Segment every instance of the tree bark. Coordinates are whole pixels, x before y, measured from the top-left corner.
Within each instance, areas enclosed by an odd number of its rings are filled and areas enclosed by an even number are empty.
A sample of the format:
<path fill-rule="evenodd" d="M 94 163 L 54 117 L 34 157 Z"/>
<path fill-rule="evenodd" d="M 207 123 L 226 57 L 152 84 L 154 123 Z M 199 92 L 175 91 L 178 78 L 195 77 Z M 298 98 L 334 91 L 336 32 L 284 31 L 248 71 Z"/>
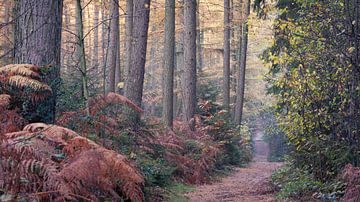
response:
<path fill-rule="evenodd" d="M 150 82 L 150 87 L 152 95 L 155 95 L 156 89 L 157 91 L 156 82 L 156 71 L 157 67 L 156 60 L 156 52 L 158 45 L 157 46 L 158 41 L 156 40 L 152 40 L 150 51 L 150 76 L 151 74 Z M 156 108 L 156 104 L 153 100 L 151 101 L 150 112 L 151 116 L 155 116 Z M 152 32 L 155 32 L 157 28 L 156 27 L 154 24 L 152 27 Z"/>
<path fill-rule="evenodd" d="M 115 84 L 116 78 L 117 61 L 119 61 L 119 33 L 120 35 L 119 26 L 119 0 L 112 0 L 110 4 L 111 19 L 110 24 L 110 39 L 108 60 L 109 72 L 108 80 L 109 80 L 107 91 L 107 93 L 111 92 L 115 92 L 116 82 Z"/>
<path fill-rule="evenodd" d="M 184 76 L 183 82 L 184 90 L 184 121 L 188 122 L 191 130 L 195 130 L 195 123 L 194 118 L 196 106 L 196 100 L 197 102 L 196 95 L 196 0 L 184 0 Z"/>
<path fill-rule="evenodd" d="M 246 61 L 247 57 L 248 37 L 248 19 L 247 19 L 250 13 L 250 0 L 247 0 L 247 4 L 246 2 L 244 17 L 245 16 L 244 22 L 242 24 L 241 46 L 241 54 L 239 60 L 239 69 L 237 73 L 237 89 L 236 96 L 235 111 L 234 120 L 235 124 L 241 125 L 242 121 L 243 111 L 244 99 L 245 83 Z"/>
<path fill-rule="evenodd" d="M 131 56 L 132 50 L 132 42 L 133 24 L 133 12 L 134 7 L 133 0 L 127 0 L 126 3 L 126 9 L 125 28 L 125 38 L 126 60 L 124 74 L 125 80 L 126 80 L 129 70 L 131 66 L 132 60 Z"/>
<path fill-rule="evenodd" d="M 61 45 L 61 36 L 62 16 L 63 0 L 16 0 L 16 11 L 17 15 L 15 29 L 15 63 L 29 63 L 42 66 L 43 65 L 52 65 L 52 70 L 46 78 L 47 83 L 52 87 L 53 93 L 46 101 L 33 107 L 37 115 L 29 121 L 54 122 L 55 120 L 56 99 L 57 95 L 60 77 Z"/>
<path fill-rule="evenodd" d="M 197 33 L 196 37 L 197 45 L 197 69 L 200 73 L 202 71 L 203 65 L 203 52 L 202 48 L 203 38 L 203 33 L 201 29 L 200 14 L 200 0 L 197 0 L 197 20 L 196 18 L 197 24 Z"/>
<path fill-rule="evenodd" d="M 139 0 L 135 2 L 134 7 L 133 33 L 132 35 L 133 39 L 132 44 L 131 57 L 137 60 L 131 60 L 131 65 L 126 79 L 125 88 L 125 96 L 131 100 L 140 107 L 142 102 L 144 78 L 146 57 L 147 44 L 148 34 L 149 21 L 150 9 L 150 0 Z M 133 111 L 129 111 L 128 115 L 130 119 L 136 123 L 140 118 L 139 114 Z"/>
<path fill-rule="evenodd" d="M 223 105 L 225 109 L 225 110 L 229 111 L 230 109 L 230 29 L 230 0 L 224 0 L 224 47 L 223 68 L 223 88 L 224 96 Z"/>
<path fill-rule="evenodd" d="M 166 0 L 165 6 L 166 10 L 165 11 L 165 30 L 166 30 L 165 34 L 164 57 L 164 72 L 165 78 L 164 87 L 163 116 L 163 121 L 167 127 L 172 128 L 173 126 L 173 115 L 174 83 L 174 73 L 175 39 L 175 0 Z"/>

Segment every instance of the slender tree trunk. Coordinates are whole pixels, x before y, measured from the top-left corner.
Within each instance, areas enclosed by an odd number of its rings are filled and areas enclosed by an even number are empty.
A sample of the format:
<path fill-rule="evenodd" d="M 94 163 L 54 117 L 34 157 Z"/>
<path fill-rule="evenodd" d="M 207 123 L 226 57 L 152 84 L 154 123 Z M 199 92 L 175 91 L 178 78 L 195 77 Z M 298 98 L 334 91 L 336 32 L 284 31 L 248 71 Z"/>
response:
<path fill-rule="evenodd" d="M 196 106 L 197 99 L 196 98 L 196 0 L 184 0 L 184 76 L 183 74 L 185 83 L 183 83 L 184 89 L 184 106 L 185 117 L 184 121 L 188 122 L 191 129 L 195 131 L 195 123 L 194 118 Z"/>
<path fill-rule="evenodd" d="M 65 40 L 64 38 L 66 44 L 65 47 L 65 52 L 64 50 L 61 54 L 63 55 L 63 63 L 62 67 L 65 68 L 64 71 L 67 74 L 71 73 L 70 72 L 71 61 L 71 57 L 69 55 L 71 49 L 71 45 L 70 44 L 71 40 L 68 33 L 66 33 L 64 34 L 65 38 Z M 70 30 L 70 21 L 69 10 L 68 6 L 64 6 L 63 10 L 65 19 L 64 26 L 66 30 Z"/>
<path fill-rule="evenodd" d="M 184 119 L 184 109 L 185 107 L 183 103 L 184 95 L 183 87 L 185 87 L 181 84 L 185 83 L 183 79 L 185 78 L 183 74 L 184 64 L 184 12 L 184 0 L 181 0 L 180 3 L 181 7 L 180 8 L 179 22 L 180 28 L 179 41 L 176 47 L 176 61 L 175 86 L 177 86 L 176 101 L 175 114 L 174 116 L 177 117 L 181 115 Z"/>
<path fill-rule="evenodd" d="M 94 42 L 93 46 L 92 57 L 92 67 L 94 68 L 96 75 L 99 71 L 99 28 L 98 30 L 99 22 L 99 8 L 96 1 L 96 5 L 94 7 L 94 21 L 93 25 L 94 29 L 94 38 L 93 42 Z"/>
<path fill-rule="evenodd" d="M 110 92 L 115 92 L 116 81 L 117 65 L 117 61 L 119 61 L 119 33 L 120 35 L 119 28 L 119 0 L 112 0 L 110 3 L 110 9 L 111 15 L 110 13 L 111 18 L 110 25 L 110 35 L 109 54 L 108 58 L 109 74 L 108 78 L 109 82 L 108 84 L 107 93 Z"/>
<path fill-rule="evenodd" d="M 101 4 L 102 4 L 101 12 L 102 18 L 101 16 L 102 23 L 101 30 L 102 28 L 101 34 L 102 32 L 102 38 L 101 36 L 102 44 L 102 88 L 104 89 L 102 89 L 104 96 L 106 93 L 106 82 L 107 68 L 107 64 L 109 41 L 109 37 L 110 33 L 109 32 L 109 28 L 108 21 L 106 21 L 107 17 L 108 17 L 106 12 L 107 10 L 106 6 L 107 4 L 107 0 L 102 0 Z"/>
<path fill-rule="evenodd" d="M 175 0 L 166 0 L 165 7 L 166 8 L 165 13 L 165 30 L 166 30 L 165 34 L 164 57 L 164 74 L 165 76 L 164 89 L 163 118 L 164 124 L 170 128 L 174 127 L 173 126 L 173 115 L 174 83 L 174 62 L 175 40 Z"/>
<path fill-rule="evenodd" d="M 135 2 L 134 7 L 133 33 L 132 35 L 133 37 L 131 58 L 137 59 L 131 61 L 131 68 L 129 69 L 125 85 L 125 96 L 131 100 L 137 105 L 141 106 L 142 100 L 144 79 L 146 56 L 147 45 L 148 33 L 149 22 L 150 8 L 150 0 L 139 0 Z M 134 123 L 139 120 L 140 117 L 139 114 L 132 111 L 129 115 L 129 118 L 133 119 Z"/>
<path fill-rule="evenodd" d="M 120 44 L 118 44 L 117 53 L 116 67 L 115 72 L 115 82 L 114 89 L 115 87 L 115 92 L 120 93 L 120 89 L 121 90 L 118 86 L 118 85 L 121 81 L 121 61 L 120 56 L 121 58 L 120 49 Z M 119 40 L 120 42 L 120 39 Z"/>
<path fill-rule="evenodd" d="M 83 17 L 82 15 L 83 11 L 81 5 L 81 0 L 77 0 L 76 3 L 76 7 L 78 22 L 79 24 L 77 25 L 78 29 L 78 41 L 80 52 L 80 65 L 82 77 L 83 95 L 86 107 L 86 112 L 87 116 L 90 116 L 89 101 L 88 81 L 87 73 L 86 56 L 85 51 L 84 34 L 83 29 L 84 31 L 83 21 Z"/>
<path fill-rule="evenodd" d="M 127 0 L 126 3 L 126 9 L 125 28 L 125 42 L 126 56 L 126 60 L 124 74 L 125 79 L 126 81 L 129 70 L 131 66 L 132 60 L 131 56 L 132 50 L 132 42 L 133 36 L 132 38 L 133 28 L 133 12 L 134 7 L 133 0 Z"/>
<path fill-rule="evenodd" d="M 244 17 L 245 16 L 244 22 L 242 23 L 242 27 L 241 48 L 241 52 L 239 64 L 240 64 L 239 69 L 237 75 L 237 88 L 236 97 L 235 110 L 234 123 L 240 125 L 242 122 L 243 111 L 244 99 L 245 83 L 246 61 L 247 57 L 248 37 L 248 19 L 247 19 L 250 13 L 250 0 L 247 0 L 247 4 L 246 2 Z"/>
<path fill-rule="evenodd" d="M 202 71 L 203 65 L 203 61 L 202 53 L 203 55 L 202 48 L 202 40 L 203 34 L 201 29 L 200 14 L 200 0 L 197 0 L 197 19 L 196 17 L 197 25 L 197 33 L 196 37 L 197 45 L 197 69 L 200 73 Z"/>
<path fill-rule="evenodd" d="M 224 48 L 223 69 L 223 83 L 224 101 L 223 105 L 224 107 L 228 112 L 230 109 L 230 29 L 230 0 L 224 0 Z"/>
<path fill-rule="evenodd" d="M 47 77 L 47 83 L 52 87 L 53 93 L 51 97 L 35 107 L 33 105 L 36 116 L 29 121 L 55 122 L 55 117 L 56 101 L 60 77 L 61 45 L 62 10 L 63 6 L 63 0 L 16 0 L 16 10 L 17 14 L 15 30 L 15 63 L 29 63 L 37 65 L 52 65 L 52 70 Z"/>
<path fill-rule="evenodd" d="M 156 54 L 157 44 L 157 40 L 152 40 L 150 52 L 150 76 L 151 74 L 150 83 L 150 87 L 152 95 L 155 94 L 156 89 L 157 91 L 156 84 L 156 66 L 157 68 L 156 59 Z M 151 116 L 155 116 L 156 103 L 152 100 L 150 108 L 150 112 Z M 154 24 L 152 27 L 152 32 L 155 32 L 156 28 L 156 27 Z"/>

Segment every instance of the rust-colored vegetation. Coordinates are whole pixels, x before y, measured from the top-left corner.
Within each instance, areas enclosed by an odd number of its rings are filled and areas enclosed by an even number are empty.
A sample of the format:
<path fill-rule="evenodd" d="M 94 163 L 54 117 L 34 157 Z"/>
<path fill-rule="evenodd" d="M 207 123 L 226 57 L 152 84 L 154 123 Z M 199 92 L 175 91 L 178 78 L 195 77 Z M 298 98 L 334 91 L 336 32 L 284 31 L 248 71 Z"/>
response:
<path fill-rule="evenodd" d="M 192 119 L 196 124 L 196 132 L 190 130 L 188 123 L 174 120 L 174 130 L 170 130 L 161 124 L 160 119 L 152 118 L 145 120 L 136 128 L 129 126 L 123 111 L 131 109 L 138 113 L 144 112 L 141 108 L 122 95 L 111 93 L 106 96 L 99 95 L 90 101 L 90 118 L 83 108 L 73 112 L 64 112 L 57 120 L 57 125 L 50 125 L 42 123 L 35 123 L 29 124 L 19 113 L 17 106 L 21 101 L 20 96 L 25 96 L 35 103 L 45 98 L 51 94 L 51 88 L 40 80 L 42 68 L 31 65 L 8 65 L 0 69 L 0 125 L 0 150 L 1 156 L 0 175 L 1 200 L 69 201 L 86 201 L 119 200 L 128 199 L 132 201 L 143 201 L 146 193 L 149 197 L 154 197 L 151 192 L 173 180 L 193 184 L 201 184 L 209 181 L 211 174 L 217 166 L 225 164 L 226 144 L 234 144 L 240 146 L 241 141 L 221 138 L 213 135 L 221 133 L 236 137 L 238 132 L 227 129 L 223 119 L 219 118 L 223 115 L 223 111 L 210 112 L 216 110 L 216 105 L 201 100 L 199 108 L 204 112 Z M 10 93 L 15 89 L 17 93 Z"/>

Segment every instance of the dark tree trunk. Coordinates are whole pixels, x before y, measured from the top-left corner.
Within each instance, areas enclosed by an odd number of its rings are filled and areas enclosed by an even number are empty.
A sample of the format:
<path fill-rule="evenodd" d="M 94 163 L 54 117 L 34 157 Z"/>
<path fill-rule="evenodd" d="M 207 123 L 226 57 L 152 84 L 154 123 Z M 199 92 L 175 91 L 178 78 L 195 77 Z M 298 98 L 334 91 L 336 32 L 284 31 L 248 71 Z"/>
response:
<path fill-rule="evenodd" d="M 196 98 L 196 0 L 184 0 L 184 68 L 184 72 L 183 76 L 184 76 L 183 82 L 184 90 L 184 121 L 188 122 L 192 130 L 195 130 L 194 119 L 195 112 L 197 99 Z"/>
<path fill-rule="evenodd" d="M 132 33 L 133 40 L 132 43 L 131 58 L 135 59 L 131 61 L 131 65 L 126 79 L 125 88 L 125 96 L 131 100 L 136 104 L 140 106 L 142 102 L 143 88 L 145 68 L 146 56 L 147 45 L 148 33 L 149 22 L 150 8 L 150 0 L 139 0 L 134 3 L 133 35 Z M 134 118 L 134 121 L 139 121 L 139 114 L 133 112 L 129 114 L 129 118 Z"/>
<path fill-rule="evenodd" d="M 243 111 L 244 99 L 245 83 L 246 61 L 247 57 L 248 37 L 248 19 L 247 19 L 250 13 L 250 0 L 248 0 L 245 7 L 244 20 L 242 24 L 241 48 L 241 54 L 239 60 L 239 69 L 237 73 L 237 86 L 236 99 L 235 108 L 234 123 L 240 125 L 242 122 Z"/>
<path fill-rule="evenodd" d="M 223 69 L 223 89 L 224 97 L 223 104 L 224 108 L 228 111 L 230 110 L 230 41 L 230 29 L 231 31 L 230 24 L 230 0 L 224 0 L 224 48 Z"/>
<path fill-rule="evenodd" d="M 56 100 L 60 76 L 61 44 L 61 36 L 62 16 L 63 0 L 16 0 L 16 14 L 17 12 L 15 35 L 15 63 L 29 63 L 42 66 L 43 65 L 52 65 L 52 70 L 46 78 L 47 83 L 52 86 L 53 92 L 51 97 L 42 103 L 36 106 L 34 116 L 29 117 L 31 121 L 54 122 L 55 118 Z"/>
<path fill-rule="evenodd" d="M 164 72 L 165 78 L 164 87 L 163 116 L 163 120 L 166 126 L 172 129 L 173 123 L 173 115 L 174 85 L 174 59 L 175 53 L 174 55 L 175 49 L 175 0 L 166 0 L 165 9 L 166 7 L 165 14 L 165 30 L 166 30 L 165 34 L 164 57 Z"/>

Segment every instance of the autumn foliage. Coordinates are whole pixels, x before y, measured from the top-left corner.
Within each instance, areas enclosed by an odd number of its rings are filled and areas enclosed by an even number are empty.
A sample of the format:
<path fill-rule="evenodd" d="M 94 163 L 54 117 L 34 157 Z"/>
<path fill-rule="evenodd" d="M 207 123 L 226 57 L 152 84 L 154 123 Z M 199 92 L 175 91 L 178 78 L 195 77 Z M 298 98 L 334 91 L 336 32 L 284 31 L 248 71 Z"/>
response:
<path fill-rule="evenodd" d="M 143 197 L 142 188 L 144 181 L 143 177 L 139 173 L 124 156 L 113 151 L 106 149 L 66 128 L 38 123 L 26 126 L 23 131 L 5 134 L 1 146 L 2 175 L 0 179 L 1 187 L 17 198 L 50 200 L 53 201 L 76 200 L 83 199 L 91 201 L 99 201 L 99 198 L 104 197 L 115 199 L 128 198 L 134 201 L 142 201 Z"/>
<path fill-rule="evenodd" d="M 227 124 L 221 117 L 224 113 L 218 109 L 213 103 L 201 101 L 199 107 L 204 113 L 198 115 L 191 121 L 195 122 L 196 131 L 191 131 L 188 124 L 178 120 L 174 121 L 174 129 L 170 130 L 164 126 L 158 118 L 143 119 L 143 124 L 135 129 L 129 125 L 123 111 L 129 109 L 142 114 L 142 109 L 124 96 L 114 93 L 110 93 L 106 96 L 100 95 L 90 100 L 90 116 L 82 109 L 70 112 L 63 112 L 57 120 L 57 125 L 49 125 L 41 123 L 35 123 L 27 125 L 27 121 L 18 114 L 14 106 L 19 100 L 19 95 L 25 95 L 36 102 L 44 98 L 51 93 L 51 89 L 46 85 L 42 83 L 39 76 L 41 69 L 32 65 L 10 65 L 0 69 L 0 108 L 2 112 L 0 116 L 0 151 L 1 155 L 0 172 L 0 198 L 8 200 L 66 201 L 86 201 L 119 200 L 144 201 L 144 186 L 149 186 L 155 189 L 170 180 L 174 180 L 194 184 L 209 182 L 211 174 L 219 163 L 225 163 L 220 158 L 226 154 L 226 145 L 231 144 L 241 146 L 242 141 L 220 138 L 220 136 L 236 136 L 237 132 L 226 129 Z M 17 89 L 20 94 L 11 94 L 13 88 Z"/>

